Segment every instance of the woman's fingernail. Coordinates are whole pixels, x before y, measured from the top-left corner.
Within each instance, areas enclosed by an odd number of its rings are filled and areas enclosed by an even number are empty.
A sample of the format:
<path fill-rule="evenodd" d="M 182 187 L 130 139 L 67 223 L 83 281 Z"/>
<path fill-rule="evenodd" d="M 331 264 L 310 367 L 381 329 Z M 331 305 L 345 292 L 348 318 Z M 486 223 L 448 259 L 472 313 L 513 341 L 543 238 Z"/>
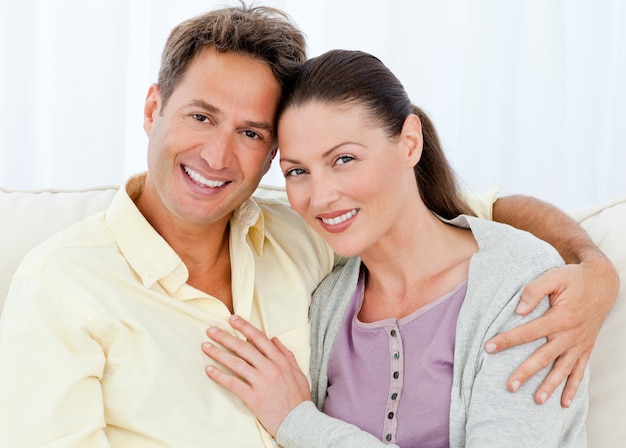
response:
<path fill-rule="evenodd" d="M 238 316 L 236 314 L 232 314 L 230 317 L 230 320 L 233 321 L 238 319 Z"/>
<path fill-rule="evenodd" d="M 512 388 L 513 392 L 515 392 L 519 389 L 520 385 L 520 382 L 517 380 L 512 383 Z"/>
<path fill-rule="evenodd" d="M 518 305 L 516 309 L 516 311 L 517 313 L 522 314 L 526 312 L 528 308 L 528 306 L 525 302 L 521 301 Z"/>
<path fill-rule="evenodd" d="M 493 353 L 495 352 L 497 347 L 496 344 L 491 342 L 486 345 L 485 349 L 487 353 Z"/>
<path fill-rule="evenodd" d="M 539 397 L 539 400 L 541 404 L 545 403 L 548 397 L 548 394 L 546 392 L 542 392 Z"/>

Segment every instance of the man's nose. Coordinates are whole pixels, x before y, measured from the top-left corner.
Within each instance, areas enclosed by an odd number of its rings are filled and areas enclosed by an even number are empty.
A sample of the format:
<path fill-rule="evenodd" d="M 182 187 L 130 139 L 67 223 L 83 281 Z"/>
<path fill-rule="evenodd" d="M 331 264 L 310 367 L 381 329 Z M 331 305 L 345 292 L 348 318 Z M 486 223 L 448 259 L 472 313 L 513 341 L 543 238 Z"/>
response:
<path fill-rule="evenodd" d="M 205 160 L 211 169 L 220 170 L 229 167 L 234 155 L 234 136 L 230 133 L 218 131 L 212 134 L 209 140 L 204 145 L 200 156 Z"/>

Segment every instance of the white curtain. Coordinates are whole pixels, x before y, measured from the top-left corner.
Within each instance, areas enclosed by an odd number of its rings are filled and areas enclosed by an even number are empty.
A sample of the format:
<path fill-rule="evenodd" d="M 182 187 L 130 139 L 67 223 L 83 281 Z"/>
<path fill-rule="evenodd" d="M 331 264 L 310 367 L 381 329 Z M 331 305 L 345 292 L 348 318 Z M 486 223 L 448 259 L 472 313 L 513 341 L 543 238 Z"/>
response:
<path fill-rule="evenodd" d="M 626 11 L 626 4 L 619 0 L 274 0 L 255 0 L 256 4 L 275 6 L 287 11 L 308 37 L 310 57 L 332 48 L 362 49 L 378 56 L 401 78 L 414 102 L 432 116 L 450 160 L 467 187 L 476 191 L 499 187 L 502 194 L 518 193 L 534 195 L 569 209 L 626 195 Z M 77 188 L 122 183 L 129 175 L 145 169 L 146 138 L 142 128 L 142 106 L 149 84 L 156 80 L 162 46 L 171 28 L 184 19 L 219 6 L 236 4 L 235 0 L 209 1 L 187 0 L 0 0 L 0 186 L 11 188 Z M 276 163 L 263 182 L 282 186 L 283 181 Z"/>

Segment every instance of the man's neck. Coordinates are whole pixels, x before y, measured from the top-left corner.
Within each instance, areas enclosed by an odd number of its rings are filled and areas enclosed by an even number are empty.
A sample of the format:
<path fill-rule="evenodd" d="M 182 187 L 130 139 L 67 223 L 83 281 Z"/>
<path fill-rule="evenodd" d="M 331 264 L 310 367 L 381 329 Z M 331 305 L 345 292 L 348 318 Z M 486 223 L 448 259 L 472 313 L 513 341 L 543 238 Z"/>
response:
<path fill-rule="evenodd" d="M 222 301 L 232 313 L 231 268 L 230 262 L 229 243 L 230 235 L 229 216 L 210 224 L 200 225 L 183 221 L 152 202 L 149 193 L 144 192 L 133 199 L 138 208 L 147 220 L 172 248 L 181 259 L 187 268 L 189 275 L 187 283 L 192 286 Z"/>

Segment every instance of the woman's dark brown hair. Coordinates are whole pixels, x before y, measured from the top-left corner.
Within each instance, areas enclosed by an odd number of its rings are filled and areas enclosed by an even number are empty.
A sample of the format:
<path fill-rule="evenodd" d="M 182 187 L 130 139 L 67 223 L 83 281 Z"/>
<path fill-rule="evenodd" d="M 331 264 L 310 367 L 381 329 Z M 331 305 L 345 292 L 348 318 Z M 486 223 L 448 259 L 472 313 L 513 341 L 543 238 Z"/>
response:
<path fill-rule="evenodd" d="M 444 154 L 436 131 L 431 121 L 423 111 L 412 104 L 403 86 L 393 73 L 377 58 L 364 52 L 343 50 L 332 50 L 305 63 L 293 83 L 287 90 L 281 111 L 291 107 L 297 107 L 312 101 L 316 101 L 328 104 L 355 104 L 364 106 L 368 118 L 375 124 L 385 129 L 388 137 L 393 138 L 400 134 L 406 118 L 411 114 L 417 115 L 421 122 L 424 143 L 421 159 L 414 169 L 420 195 L 426 206 L 438 215 L 449 219 L 462 214 L 474 214 L 461 195 L 454 172 Z"/>

